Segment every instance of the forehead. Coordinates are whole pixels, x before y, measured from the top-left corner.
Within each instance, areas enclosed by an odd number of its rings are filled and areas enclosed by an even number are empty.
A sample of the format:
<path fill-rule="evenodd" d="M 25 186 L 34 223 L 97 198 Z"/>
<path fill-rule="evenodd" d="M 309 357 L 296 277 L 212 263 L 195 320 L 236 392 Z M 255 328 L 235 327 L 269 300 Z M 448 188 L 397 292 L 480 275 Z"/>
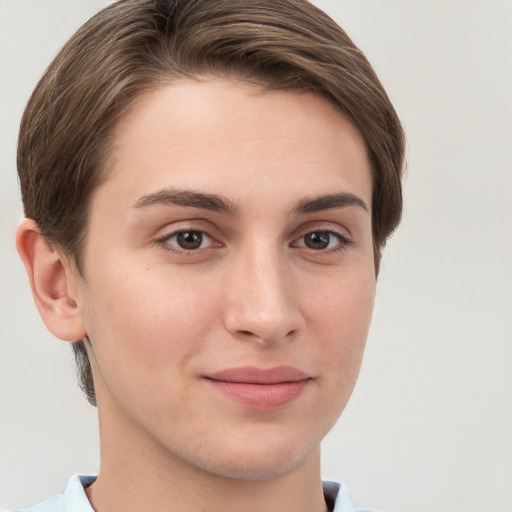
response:
<path fill-rule="evenodd" d="M 371 189 L 370 166 L 364 141 L 360 133 L 341 111 L 326 99 L 309 92 L 285 91 L 266 91 L 260 86 L 239 81 L 212 78 L 201 80 L 180 80 L 160 87 L 137 98 L 119 122 L 114 132 L 108 167 L 108 182 L 114 182 L 120 193 L 132 193 L 134 201 L 136 195 L 153 187 L 176 186 L 199 189 L 218 188 L 212 192 L 221 192 L 239 180 L 240 190 L 249 183 L 253 187 L 261 186 L 265 182 L 273 186 L 285 186 L 289 189 L 322 186 L 322 182 L 332 180 L 333 176 L 344 177 L 348 187 Z"/>

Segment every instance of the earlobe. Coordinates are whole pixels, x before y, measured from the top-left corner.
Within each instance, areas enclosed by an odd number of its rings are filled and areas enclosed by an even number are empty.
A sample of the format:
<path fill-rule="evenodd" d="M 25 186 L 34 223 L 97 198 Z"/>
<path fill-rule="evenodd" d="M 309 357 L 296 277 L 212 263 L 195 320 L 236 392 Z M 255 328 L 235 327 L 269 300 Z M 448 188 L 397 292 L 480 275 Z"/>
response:
<path fill-rule="evenodd" d="M 48 242 L 41 233 L 36 223 L 30 219 L 25 219 L 20 224 L 17 231 L 16 240 L 17 249 L 26 269 L 37 308 L 47 328 L 57 337 L 66 341 L 76 341 L 85 337 L 86 333 L 76 295 L 76 287 L 71 284 L 72 273 L 68 263 Z"/>

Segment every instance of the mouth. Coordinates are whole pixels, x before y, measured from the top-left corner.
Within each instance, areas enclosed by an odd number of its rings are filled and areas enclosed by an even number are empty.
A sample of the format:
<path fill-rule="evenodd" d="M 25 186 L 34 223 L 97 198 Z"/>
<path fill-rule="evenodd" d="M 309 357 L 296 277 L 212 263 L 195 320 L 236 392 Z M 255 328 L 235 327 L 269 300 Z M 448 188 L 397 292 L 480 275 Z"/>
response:
<path fill-rule="evenodd" d="M 242 367 L 226 369 L 204 377 L 208 383 L 224 397 L 237 402 L 247 407 L 259 410 L 271 410 L 283 407 L 293 401 L 301 395 L 312 381 L 312 377 L 300 370 L 287 366 L 281 366 L 268 369 L 263 369 L 255 367 Z"/>

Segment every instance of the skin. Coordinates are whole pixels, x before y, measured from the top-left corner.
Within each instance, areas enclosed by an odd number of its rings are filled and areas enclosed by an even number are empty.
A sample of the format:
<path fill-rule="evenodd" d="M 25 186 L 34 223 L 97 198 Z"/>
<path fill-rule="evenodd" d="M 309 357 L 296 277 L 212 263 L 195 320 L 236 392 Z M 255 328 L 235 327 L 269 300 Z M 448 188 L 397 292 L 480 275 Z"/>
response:
<path fill-rule="evenodd" d="M 345 407 L 358 375 L 373 306 L 375 282 L 371 229 L 371 173 L 364 142 L 355 127 L 328 101 L 310 93 L 263 92 L 257 86 L 220 79 L 178 81 L 139 98 L 117 127 L 110 159 L 109 177 L 92 196 L 86 246 L 81 274 L 66 257 L 47 245 L 30 220 L 19 226 L 18 247 L 29 272 L 36 302 L 49 329 L 62 339 L 73 341 L 87 335 L 97 394 L 101 441 L 101 470 L 97 481 L 86 491 L 95 510 L 245 511 L 260 510 L 324 512 L 318 445 Z M 276 407 L 257 401 L 249 405 L 220 392 L 208 377 L 219 371 L 244 366 L 266 369 L 285 365 L 302 371 L 308 379 L 297 396 Z M 191 194 L 216 195 L 227 207 L 213 209 L 202 201 L 190 206 Z M 311 199 L 336 194 L 335 203 L 312 206 Z M 179 244 L 194 239 L 201 242 L 186 250 Z"/>

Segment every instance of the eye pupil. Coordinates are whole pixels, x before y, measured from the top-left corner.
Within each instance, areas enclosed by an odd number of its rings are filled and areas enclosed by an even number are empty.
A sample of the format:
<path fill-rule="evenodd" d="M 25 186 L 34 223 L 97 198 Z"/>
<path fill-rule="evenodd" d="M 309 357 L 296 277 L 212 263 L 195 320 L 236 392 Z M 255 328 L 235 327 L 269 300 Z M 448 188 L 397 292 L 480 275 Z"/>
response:
<path fill-rule="evenodd" d="M 192 250 L 200 248 L 203 240 L 203 234 L 198 231 L 185 231 L 179 232 L 176 236 L 176 240 L 179 246 L 183 249 Z"/>
<path fill-rule="evenodd" d="M 314 249 L 324 249 L 329 246 L 330 238 L 330 233 L 326 232 L 312 232 L 305 235 L 304 240 L 305 245 L 309 248 Z"/>

